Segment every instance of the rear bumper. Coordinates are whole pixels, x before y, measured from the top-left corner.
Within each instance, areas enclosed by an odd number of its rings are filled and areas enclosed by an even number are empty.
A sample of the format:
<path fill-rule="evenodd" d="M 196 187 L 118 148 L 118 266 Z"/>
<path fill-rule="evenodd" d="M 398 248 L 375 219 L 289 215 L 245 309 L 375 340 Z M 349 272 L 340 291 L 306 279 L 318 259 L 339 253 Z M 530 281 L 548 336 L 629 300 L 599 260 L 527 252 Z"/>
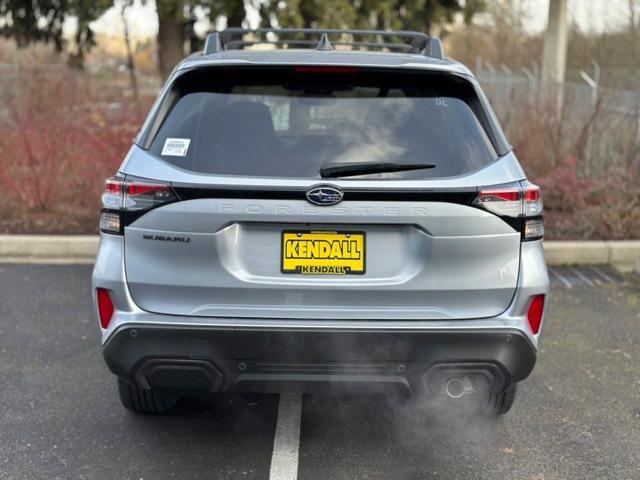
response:
<path fill-rule="evenodd" d="M 527 336 L 519 329 L 416 329 L 408 331 L 385 329 L 283 329 L 137 324 L 124 324 L 114 331 L 104 345 L 103 351 L 107 365 L 114 374 L 127 378 L 144 388 L 157 386 L 213 392 L 220 391 L 264 391 L 271 392 L 294 391 L 310 392 L 328 390 L 400 390 L 410 393 L 428 389 L 432 378 L 445 368 L 466 372 L 481 372 L 489 378 L 494 388 L 501 389 L 528 376 L 536 362 L 536 350 Z"/>

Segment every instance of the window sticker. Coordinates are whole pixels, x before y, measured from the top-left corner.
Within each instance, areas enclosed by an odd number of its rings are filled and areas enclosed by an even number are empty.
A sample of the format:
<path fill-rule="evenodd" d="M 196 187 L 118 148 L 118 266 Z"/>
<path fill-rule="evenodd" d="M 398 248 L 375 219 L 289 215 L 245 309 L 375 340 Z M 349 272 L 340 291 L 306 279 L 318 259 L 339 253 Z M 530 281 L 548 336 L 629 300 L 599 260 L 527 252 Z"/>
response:
<path fill-rule="evenodd" d="M 191 140 L 190 139 L 176 138 L 167 138 L 165 141 L 161 154 L 161 155 L 166 156 L 174 156 L 185 157 Z"/>

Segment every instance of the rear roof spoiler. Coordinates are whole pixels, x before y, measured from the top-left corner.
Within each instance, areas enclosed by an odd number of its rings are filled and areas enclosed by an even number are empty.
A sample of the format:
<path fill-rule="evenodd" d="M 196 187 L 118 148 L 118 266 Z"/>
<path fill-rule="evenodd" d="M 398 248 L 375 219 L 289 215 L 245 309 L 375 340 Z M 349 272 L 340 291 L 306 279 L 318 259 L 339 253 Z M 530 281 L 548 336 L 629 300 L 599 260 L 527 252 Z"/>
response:
<path fill-rule="evenodd" d="M 216 54 L 222 51 L 242 49 L 249 46 L 260 44 L 314 49 L 325 51 L 334 50 L 334 46 L 347 46 L 371 49 L 379 49 L 399 52 L 419 54 L 439 60 L 445 59 L 441 41 L 422 32 L 408 31 L 361 30 L 345 29 L 273 28 L 246 29 L 242 28 L 228 28 L 223 31 L 208 34 L 204 48 L 204 55 Z"/>

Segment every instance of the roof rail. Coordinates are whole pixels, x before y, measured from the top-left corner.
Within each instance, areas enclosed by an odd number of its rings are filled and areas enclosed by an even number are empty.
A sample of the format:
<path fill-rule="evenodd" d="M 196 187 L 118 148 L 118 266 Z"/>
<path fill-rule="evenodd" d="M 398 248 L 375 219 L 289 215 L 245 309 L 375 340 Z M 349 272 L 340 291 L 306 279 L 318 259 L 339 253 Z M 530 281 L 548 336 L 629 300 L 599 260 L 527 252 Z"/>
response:
<path fill-rule="evenodd" d="M 219 32 L 215 32 L 208 34 L 205 42 L 204 49 L 204 54 L 208 55 L 209 54 L 213 54 L 218 53 L 222 50 L 222 46 Z"/>
<path fill-rule="evenodd" d="M 210 33 L 207 37 L 203 54 L 208 55 L 218 53 L 225 50 L 241 49 L 245 47 L 260 44 L 266 44 L 312 48 L 319 50 L 333 50 L 335 46 L 347 46 L 385 49 L 395 51 L 420 54 L 440 60 L 444 58 L 442 43 L 438 38 L 433 38 L 421 32 L 409 31 L 360 30 L 348 29 L 270 28 L 248 29 L 232 27 L 219 32 Z M 253 35 L 251 39 L 244 39 L 247 34 Z M 329 36 L 336 38 L 330 41 Z M 345 40 L 345 36 L 352 37 Z M 360 40 L 356 37 L 365 38 Z"/>

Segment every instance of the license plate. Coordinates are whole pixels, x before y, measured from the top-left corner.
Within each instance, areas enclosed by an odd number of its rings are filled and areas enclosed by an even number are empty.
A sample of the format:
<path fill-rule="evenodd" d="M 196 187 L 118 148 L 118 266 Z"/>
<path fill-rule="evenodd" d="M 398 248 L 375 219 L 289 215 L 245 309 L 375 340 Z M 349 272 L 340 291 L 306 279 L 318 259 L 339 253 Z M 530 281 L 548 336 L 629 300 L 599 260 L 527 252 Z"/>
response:
<path fill-rule="evenodd" d="M 308 275 L 332 275 L 365 274 L 365 232 L 325 231 L 282 231 L 281 272 L 286 273 Z"/>

